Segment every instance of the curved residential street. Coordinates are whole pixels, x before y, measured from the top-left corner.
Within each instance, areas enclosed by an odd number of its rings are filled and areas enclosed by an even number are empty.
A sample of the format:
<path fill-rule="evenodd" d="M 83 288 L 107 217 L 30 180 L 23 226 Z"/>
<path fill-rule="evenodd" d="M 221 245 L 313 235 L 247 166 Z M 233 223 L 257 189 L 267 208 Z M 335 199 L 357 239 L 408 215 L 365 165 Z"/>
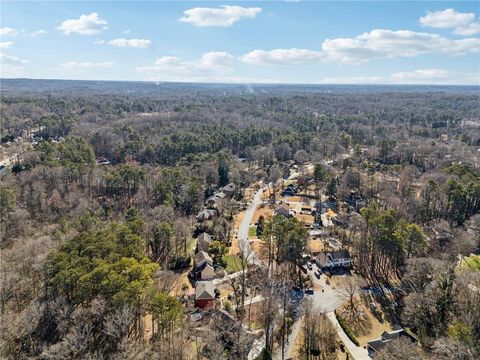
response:
<path fill-rule="evenodd" d="M 248 233 L 250 225 L 257 207 L 259 205 L 262 203 L 262 192 L 268 187 L 264 187 L 256 191 L 253 198 L 246 211 L 239 227 L 238 233 L 238 237 L 239 245 L 240 249 L 247 258 L 247 261 L 252 264 L 260 265 L 260 261 L 257 255 L 253 251 L 250 245 L 249 240 Z"/>
<path fill-rule="evenodd" d="M 327 284 L 325 274 L 318 280 L 314 275 L 314 271 L 309 270 L 309 273 L 314 283 L 319 290 L 315 290 L 311 298 L 313 306 L 326 314 L 326 315 L 332 323 L 337 333 L 354 360 L 367 360 L 371 358 L 368 355 L 367 350 L 362 347 L 357 346 L 350 340 L 341 327 L 336 318 L 334 311 L 342 305 L 346 299 L 346 295 L 339 289 L 335 289 Z M 253 251 L 250 244 L 248 234 L 254 214 L 257 208 L 262 202 L 262 194 L 268 187 L 268 185 L 257 190 L 245 213 L 238 230 L 238 238 L 240 250 L 244 253 L 249 263 L 260 265 L 261 261 Z M 293 351 L 294 346 L 302 324 L 301 317 L 292 325 L 292 331 L 287 340 L 285 351 L 285 358 L 288 359 Z M 251 352 L 252 358 L 259 353 L 263 347 L 263 341 L 257 341 Z M 276 351 L 274 358 L 281 360 L 282 356 L 280 351 Z M 294 174 L 290 178 L 294 177 L 298 174 Z"/>

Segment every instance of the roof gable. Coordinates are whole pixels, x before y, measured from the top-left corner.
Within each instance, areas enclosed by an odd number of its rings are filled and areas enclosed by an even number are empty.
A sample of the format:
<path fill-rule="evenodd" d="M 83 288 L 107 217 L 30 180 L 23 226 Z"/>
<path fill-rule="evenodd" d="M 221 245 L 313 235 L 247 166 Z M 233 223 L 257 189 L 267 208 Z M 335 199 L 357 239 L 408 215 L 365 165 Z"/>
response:
<path fill-rule="evenodd" d="M 209 280 L 211 281 L 198 281 L 196 285 L 195 294 L 196 299 L 214 299 L 215 297 L 214 286 L 213 281 Z"/>

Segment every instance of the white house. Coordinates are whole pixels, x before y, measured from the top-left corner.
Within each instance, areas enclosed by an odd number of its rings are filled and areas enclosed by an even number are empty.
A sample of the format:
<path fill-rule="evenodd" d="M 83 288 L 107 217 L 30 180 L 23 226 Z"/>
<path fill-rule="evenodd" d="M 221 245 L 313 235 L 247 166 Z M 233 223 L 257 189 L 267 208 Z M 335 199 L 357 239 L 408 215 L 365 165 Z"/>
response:
<path fill-rule="evenodd" d="M 323 252 L 318 255 L 316 262 L 319 268 L 325 268 L 329 269 L 336 268 L 349 268 L 351 264 L 351 259 L 348 251 L 338 251 L 334 252 Z"/>

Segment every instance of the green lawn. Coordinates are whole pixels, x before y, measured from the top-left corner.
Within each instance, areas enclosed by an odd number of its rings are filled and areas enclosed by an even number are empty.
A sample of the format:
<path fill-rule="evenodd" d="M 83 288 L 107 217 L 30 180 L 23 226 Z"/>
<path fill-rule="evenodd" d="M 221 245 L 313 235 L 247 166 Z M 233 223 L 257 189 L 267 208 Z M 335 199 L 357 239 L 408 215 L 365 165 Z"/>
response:
<path fill-rule="evenodd" d="M 227 255 L 222 258 L 227 262 L 226 272 L 228 273 L 228 274 L 236 272 L 242 270 L 242 269 L 245 265 L 244 261 L 243 264 L 241 260 L 237 255 Z"/>
<path fill-rule="evenodd" d="M 196 239 L 192 239 L 188 242 L 187 247 L 187 254 L 193 254 L 195 250 L 196 244 Z"/>
<path fill-rule="evenodd" d="M 480 271 L 480 256 L 478 255 L 472 255 L 468 257 L 465 257 L 462 262 L 461 267 L 469 270 Z"/>
<path fill-rule="evenodd" d="M 256 226 L 251 226 L 250 228 L 249 226 L 248 236 L 250 237 L 254 237 L 258 236 L 256 234 Z"/>

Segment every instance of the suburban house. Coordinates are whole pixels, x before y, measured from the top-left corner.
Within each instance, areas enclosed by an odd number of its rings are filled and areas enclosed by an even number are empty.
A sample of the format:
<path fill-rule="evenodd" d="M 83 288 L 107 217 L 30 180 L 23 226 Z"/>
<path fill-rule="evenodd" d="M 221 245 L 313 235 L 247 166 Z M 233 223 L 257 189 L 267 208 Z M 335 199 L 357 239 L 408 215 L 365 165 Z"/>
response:
<path fill-rule="evenodd" d="M 336 268 L 350 268 L 351 262 L 350 255 L 348 251 L 338 251 L 334 252 L 323 252 L 318 255 L 316 262 L 318 267 L 321 268 L 331 269 Z"/>
<path fill-rule="evenodd" d="M 196 220 L 200 222 L 212 219 L 216 214 L 215 210 L 211 209 L 204 209 L 198 213 L 196 217 Z"/>
<path fill-rule="evenodd" d="M 275 210 L 275 214 L 277 215 L 281 215 L 285 217 L 290 217 L 291 215 L 291 213 L 288 204 L 284 204 L 286 203 L 282 204 Z"/>
<path fill-rule="evenodd" d="M 197 239 L 197 251 L 201 251 L 208 252 L 208 249 L 212 241 L 212 240 L 211 236 L 207 233 L 204 232 L 200 234 Z"/>
<path fill-rule="evenodd" d="M 195 264 L 192 272 L 195 279 L 208 280 L 212 279 L 215 275 L 212 258 L 204 251 L 200 251 L 195 254 L 194 258 Z"/>
<path fill-rule="evenodd" d="M 217 205 L 222 202 L 225 198 L 226 196 L 224 192 L 218 192 L 213 195 L 206 200 L 206 205 L 209 206 L 213 206 Z"/>
<path fill-rule="evenodd" d="M 232 198 L 235 192 L 236 188 L 235 184 L 234 183 L 230 183 L 227 185 L 220 189 L 228 198 Z"/>
<path fill-rule="evenodd" d="M 374 358 L 376 355 L 388 342 L 397 340 L 401 338 L 409 339 L 412 344 L 416 343 L 416 339 L 405 331 L 404 329 L 395 324 L 391 332 L 386 332 L 386 331 L 382 333 L 380 338 L 372 340 L 367 343 L 367 350 L 370 357 Z"/>
<path fill-rule="evenodd" d="M 212 309 L 214 306 L 215 296 L 214 285 L 212 280 L 208 281 L 198 281 L 196 285 L 195 292 L 195 303 L 198 308 L 205 310 Z"/>
<path fill-rule="evenodd" d="M 286 196 L 294 196 L 298 193 L 298 189 L 296 185 L 290 184 L 282 191 L 281 195 L 285 197 Z"/>

